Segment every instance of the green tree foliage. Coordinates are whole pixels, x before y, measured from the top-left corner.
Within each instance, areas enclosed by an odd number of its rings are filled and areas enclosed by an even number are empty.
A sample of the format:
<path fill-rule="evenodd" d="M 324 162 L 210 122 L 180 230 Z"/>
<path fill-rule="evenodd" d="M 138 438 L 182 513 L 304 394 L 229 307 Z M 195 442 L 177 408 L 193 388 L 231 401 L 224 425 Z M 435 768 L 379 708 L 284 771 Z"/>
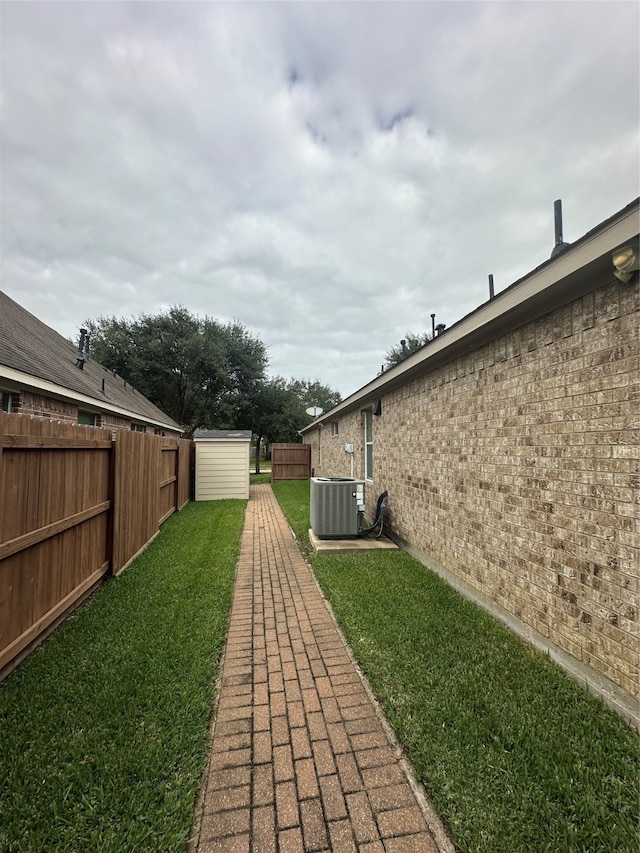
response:
<path fill-rule="evenodd" d="M 328 386 L 323 385 L 316 380 L 300 380 L 292 379 L 289 383 L 289 387 L 294 393 L 302 405 L 303 413 L 305 409 L 315 406 L 320 407 L 325 413 L 334 407 L 341 401 L 341 394 Z M 306 413 L 302 425 L 306 425 L 311 419 Z"/>
<path fill-rule="evenodd" d="M 265 373 L 268 362 L 265 345 L 237 321 L 224 325 L 214 319 L 195 317 L 183 306 L 174 306 L 165 313 L 139 316 L 130 320 L 107 317 L 87 321 L 93 357 L 108 369 L 114 370 L 191 433 L 198 427 L 251 429 L 261 440 L 289 442 L 299 440 L 298 431 L 311 420 L 305 409 L 318 405 L 326 412 L 340 401 L 340 394 L 315 380 L 268 378 Z"/>
<path fill-rule="evenodd" d="M 256 471 L 259 471 L 260 449 L 262 442 L 296 442 L 300 440 L 298 432 L 313 419 L 306 412 L 307 407 L 318 406 L 327 411 L 341 401 L 340 393 L 316 381 L 292 379 L 288 381 L 281 377 L 268 379 L 258 387 L 251 398 L 251 427 L 256 438 Z"/>
<path fill-rule="evenodd" d="M 264 382 L 256 389 L 250 400 L 250 419 L 252 431 L 256 438 L 256 473 L 260 472 L 260 455 L 262 442 L 285 442 L 297 440 L 297 430 L 292 395 L 284 379 L 280 377 L 275 377 Z"/>
<path fill-rule="evenodd" d="M 224 325 L 209 317 L 203 319 L 193 316 L 185 307 L 175 306 L 164 314 L 143 315 L 131 320 L 103 317 L 87 322 L 93 356 L 108 369 L 114 370 L 191 433 L 196 427 L 223 428 L 243 427 L 248 409 L 247 399 L 265 381 L 265 371 L 268 360 L 264 344 L 237 321 Z"/>
<path fill-rule="evenodd" d="M 400 344 L 390 349 L 385 356 L 385 363 L 387 367 L 391 367 L 403 361 L 406 357 L 419 349 L 431 340 L 431 335 L 427 332 L 416 334 L 408 331 L 405 336 L 405 348 Z"/>

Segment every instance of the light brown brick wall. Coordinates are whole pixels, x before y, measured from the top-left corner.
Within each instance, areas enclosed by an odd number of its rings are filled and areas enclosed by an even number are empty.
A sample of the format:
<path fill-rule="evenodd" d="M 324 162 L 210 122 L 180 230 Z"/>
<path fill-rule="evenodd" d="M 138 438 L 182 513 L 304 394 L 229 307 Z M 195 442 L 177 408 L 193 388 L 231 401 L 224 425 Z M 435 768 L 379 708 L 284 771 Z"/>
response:
<path fill-rule="evenodd" d="M 339 433 L 331 436 L 331 427 L 328 423 L 322 431 L 317 430 L 303 439 L 312 444 L 312 468 L 317 476 L 353 476 L 360 479 L 364 478 L 364 431 L 362 417 L 360 410 L 343 415 L 339 422 Z M 346 453 L 344 449 L 346 443 L 352 443 L 354 447 L 353 462 L 353 474 L 351 470 L 351 461 L 350 454 Z"/>
<path fill-rule="evenodd" d="M 561 649 L 632 696 L 639 697 L 640 534 L 638 530 L 639 466 L 638 429 L 639 375 L 639 287 L 614 283 L 587 295 L 383 396 L 383 415 L 374 418 L 374 478 L 366 493 L 370 513 L 380 492 L 388 488 L 389 529 L 422 554 L 474 588 Z M 338 436 L 331 437 L 328 424 L 322 437 L 322 467 L 318 462 L 317 432 L 306 437 L 313 445 L 312 464 L 319 475 L 350 475 L 349 456 L 343 451 L 346 441 L 355 444 L 355 477 L 363 476 L 363 429 L 360 411 L 341 417 Z"/>

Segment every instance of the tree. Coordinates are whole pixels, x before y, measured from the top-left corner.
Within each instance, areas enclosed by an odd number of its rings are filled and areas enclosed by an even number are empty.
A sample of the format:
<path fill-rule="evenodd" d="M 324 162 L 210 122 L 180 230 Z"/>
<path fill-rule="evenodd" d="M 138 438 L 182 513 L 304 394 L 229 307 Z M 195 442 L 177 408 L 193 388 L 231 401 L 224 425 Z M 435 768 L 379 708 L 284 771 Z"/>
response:
<path fill-rule="evenodd" d="M 265 381 L 257 388 L 251 398 L 250 409 L 250 422 L 253 433 L 256 437 L 256 472 L 260 473 L 260 453 L 263 440 L 270 442 L 279 441 L 290 441 L 292 433 L 296 435 L 295 417 L 292 413 L 292 394 L 283 378 L 275 377 Z"/>
<path fill-rule="evenodd" d="M 340 393 L 321 383 L 316 380 L 300 380 L 292 379 L 288 385 L 300 401 L 304 410 L 313 406 L 320 407 L 325 413 L 333 408 L 341 401 L 341 397 Z M 305 415 L 306 419 L 301 425 L 306 425 L 309 421 L 311 416 Z"/>
<path fill-rule="evenodd" d="M 404 344 L 404 348 L 401 344 L 390 349 L 385 356 L 385 363 L 387 367 L 391 367 L 403 361 L 406 357 L 419 349 L 432 339 L 429 333 L 423 333 L 417 334 L 409 332 L 405 335 Z"/>
<path fill-rule="evenodd" d="M 287 381 L 281 377 L 275 377 L 264 382 L 256 391 L 252 398 L 251 423 L 253 432 L 256 436 L 256 472 L 260 470 L 260 450 L 263 440 L 270 442 L 295 442 L 300 441 L 299 431 L 313 419 L 304 411 L 312 406 L 319 406 L 326 412 L 342 400 L 339 393 L 316 381 L 291 379 Z"/>
<path fill-rule="evenodd" d="M 198 427 L 217 428 L 231 428 L 239 426 L 247 407 L 247 398 L 264 379 L 267 362 L 266 348 L 259 339 L 254 337 L 238 321 L 225 325 L 209 317 L 202 319 L 192 315 L 183 306 L 174 306 L 164 314 L 144 315 L 132 320 L 103 317 L 87 322 L 92 354 L 104 366 L 117 372 L 190 433 Z"/>
<path fill-rule="evenodd" d="M 265 345 L 238 321 L 225 325 L 209 317 L 198 318 L 181 306 L 173 306 L 168 312 L 155 315 L 143 315 L 131 320 L 103 317 L 87 322 L 93 356 L 106 368 L 114 370 L 181 425 L 190 435 L 198 427 L 251 429 L 260 441 L 297 441 L 299 430 L 311 420 L 304 409 L 318 405 L 326 411 L 340 401 L 340 394 L 316 381 L 266 377 L 267 358 Z"/>

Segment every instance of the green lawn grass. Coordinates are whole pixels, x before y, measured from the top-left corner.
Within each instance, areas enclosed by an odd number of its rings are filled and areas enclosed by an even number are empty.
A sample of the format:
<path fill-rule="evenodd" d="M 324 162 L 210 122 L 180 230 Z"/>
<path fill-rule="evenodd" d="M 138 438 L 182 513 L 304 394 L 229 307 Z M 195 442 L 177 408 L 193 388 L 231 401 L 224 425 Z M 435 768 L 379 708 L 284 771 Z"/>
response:
<path fill-rule="evenodd" d="M 268 471 L 263 471 L 259 474 L 253 473 L 250 474 L 250 485 L 269 483 L 271 482 L 271 474 L 270 470 Z"/>
<path fill-rule="evenodd" d="M 0 686 L 0 850 L 6 853 L 34 851 L 151 851 L 183 851 L 191 828 L 194 805 L 206 755 L 206 744 L 217 666 L 225 634 L 245 507 L 243 500 L 192 503 L 166 521 L 153 543 L 119 578 L 109 580 Z"/>
<path fill-rule="evenodd" d="M 624 721 L 585 691 L 548 658 L 522 642 L 477 606 L 467 601 L 421 564 L 403 552 L 372 552 L 359 554 L 310 556 L 317 577 L 356 656 L 432 800 L 462 852 L 477 853 L 636 853 L 640 848 L 640 738 Z M 309 483 L 295 482 L 275 483 L 273 489 L 307 554 Z"/>
<path fill-rule="evenodd" d="M 295 534 L 305 554 L 309 554 L 310 546 L 308 532 L 310 524 L 309 519 L 310 485 L 309 480 L 289 480 L 275 482 L 272 487 L 278 501 L 283 509 L 291 527 Z"/>

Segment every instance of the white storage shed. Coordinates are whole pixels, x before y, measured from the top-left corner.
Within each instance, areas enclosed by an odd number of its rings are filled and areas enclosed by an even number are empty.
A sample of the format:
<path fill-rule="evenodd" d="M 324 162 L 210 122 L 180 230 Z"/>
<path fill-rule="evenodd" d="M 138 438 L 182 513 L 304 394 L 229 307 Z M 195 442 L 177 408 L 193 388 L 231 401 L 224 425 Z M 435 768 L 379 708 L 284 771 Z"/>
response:
<path fill-rule="evenodd" d="M 196 431 L 194 435 L 195 451 L 195 501 L 231 498 L 248 499 L 249 495 L 250 469 L 250 444 L 252 434 L 250 430 L 201 430 Z"/>

